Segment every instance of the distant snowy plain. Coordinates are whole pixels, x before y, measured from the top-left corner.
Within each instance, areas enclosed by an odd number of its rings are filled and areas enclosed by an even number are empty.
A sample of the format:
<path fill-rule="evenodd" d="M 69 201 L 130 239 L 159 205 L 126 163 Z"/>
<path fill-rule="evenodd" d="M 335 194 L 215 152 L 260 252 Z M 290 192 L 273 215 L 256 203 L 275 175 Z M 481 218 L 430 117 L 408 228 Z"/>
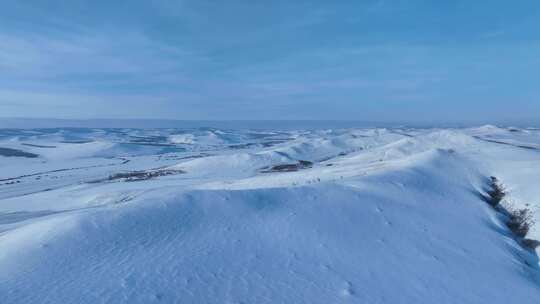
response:
<path fill-rule="evenodd" d="M 540 129 L 484 127 L 461 129 L 409 129 L 405 128 L 312 130 L 234 130 L 205 128 L 183 129 L 0 129 L 0 303 L 540 303 L 540 271 L 536 251 L 523 247 L 504 224 L 504 219 L 483 200 L 491 175 L 500 179 L 508 193 L 503 203 L 514 208 L 528 208 L 540 224 Z M 540 229 L 534 224 L 526 237 L 540 241 Z"/>

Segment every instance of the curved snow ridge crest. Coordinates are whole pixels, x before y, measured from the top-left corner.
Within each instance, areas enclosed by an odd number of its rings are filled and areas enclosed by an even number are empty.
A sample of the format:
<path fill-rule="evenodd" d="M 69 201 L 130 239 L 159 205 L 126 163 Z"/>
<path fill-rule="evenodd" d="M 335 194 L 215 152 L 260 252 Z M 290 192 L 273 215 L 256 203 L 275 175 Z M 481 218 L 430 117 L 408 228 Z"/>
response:
<path fill-rule="evenodd" d="M 393 185 L 399 185 L 399 191 L 415 191 L 435 193 L 439 195 L 449 195 L 456 192 L 473 193 L 484 180 L 483 175 L 473 162 L 451 149 L 444 149 L 436 148 L 415 154 L 390 162 L 384 169 L 376 171 L 370 174 L 344 179 L 343 184 L 361 188 L 366 191 L 380 190 L 384 192 L 392 188 Z"/>

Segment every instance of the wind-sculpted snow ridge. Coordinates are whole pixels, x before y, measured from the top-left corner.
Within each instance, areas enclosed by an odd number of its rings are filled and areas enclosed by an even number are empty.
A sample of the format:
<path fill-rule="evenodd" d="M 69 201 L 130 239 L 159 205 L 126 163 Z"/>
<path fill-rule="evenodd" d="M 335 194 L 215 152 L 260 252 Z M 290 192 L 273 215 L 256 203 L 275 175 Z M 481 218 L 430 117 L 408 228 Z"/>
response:
<path fill-rule="evenodd" d="M 0 158 L 4 182 L 0 182 L 0 294 L 2 303 L 535 303 L 540 299 L 540 273 L 536 252 L 520 246 L 500 215 L 484 201 L 490 175 L 497 176 L 507 187 L 506 203 L 538 210 L 535 182 L 540 174 L 540 153 L 485 139 L 523 144 L 540 144 L 540 131 L 485 127 L 473 129 L 438 130 L 418 129 L 372 129 L 274 132 L 270 131 L 192 130 L 40 130 L 10 131 L 0 138 L 0 146 L 41 155 L 37 158 Z M 111 147 L 132 139 L 137 137 L 136 152 L 109 156 Z M 70 146 L 100 143 L 91 152 Z M 179 150 L 156 150 L 155 143 L 172 145 Z M 539 239 L 534 226 L 528 237 Z M 93 141 L 84 143 L 62 143 L 68 140 Z M 59 149 L 59 154 L 39 151 Z M 295 170 L 271 170 L 295 166 Z"/>

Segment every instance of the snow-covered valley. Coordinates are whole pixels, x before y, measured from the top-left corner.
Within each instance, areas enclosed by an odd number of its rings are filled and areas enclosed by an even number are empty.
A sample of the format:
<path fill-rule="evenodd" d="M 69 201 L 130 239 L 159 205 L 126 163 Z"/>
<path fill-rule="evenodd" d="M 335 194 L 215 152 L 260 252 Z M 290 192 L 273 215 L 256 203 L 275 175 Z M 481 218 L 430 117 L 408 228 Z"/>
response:
<path fill-rule="evenodd" d="M 540 265 L 535 250 L 523 245 L 523 239 L 510 230 L 505 215 L 486 202 L 492 175 L 504 185 L 506 195 L 501 203 L 505 211 L 528 209 L 532 217 L 525 239 L 540 240 L 540 207 L 540 129 L 484 127 L 461 129 L 354 129 L 277 131 L 273 130 L 163 129 L 0 129 L 0 303 L 540 303 Z"/>

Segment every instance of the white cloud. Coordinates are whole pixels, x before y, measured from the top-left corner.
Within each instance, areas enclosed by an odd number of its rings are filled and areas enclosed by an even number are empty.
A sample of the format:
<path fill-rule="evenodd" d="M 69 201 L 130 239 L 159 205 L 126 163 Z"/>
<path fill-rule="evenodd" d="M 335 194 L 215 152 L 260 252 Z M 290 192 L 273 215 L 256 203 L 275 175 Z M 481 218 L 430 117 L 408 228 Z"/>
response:
<path fill-rule="evenodd" d="M 121 74 L 150 73 L 165 70 L 173 66 L 181 66 L 183 60 L 192 60 L 193 55 L 183 50 L 158 43 L 143 35 L 136 33 L 111 32 L 104 34 L 86 33 L 72 37 L 42 37 L 35 35 L 18 36 L 0 33 L 0 68 L 1 73 L 9 73 L 13 76 L 17 76 L 46 78 L 79 74 Z"/>

